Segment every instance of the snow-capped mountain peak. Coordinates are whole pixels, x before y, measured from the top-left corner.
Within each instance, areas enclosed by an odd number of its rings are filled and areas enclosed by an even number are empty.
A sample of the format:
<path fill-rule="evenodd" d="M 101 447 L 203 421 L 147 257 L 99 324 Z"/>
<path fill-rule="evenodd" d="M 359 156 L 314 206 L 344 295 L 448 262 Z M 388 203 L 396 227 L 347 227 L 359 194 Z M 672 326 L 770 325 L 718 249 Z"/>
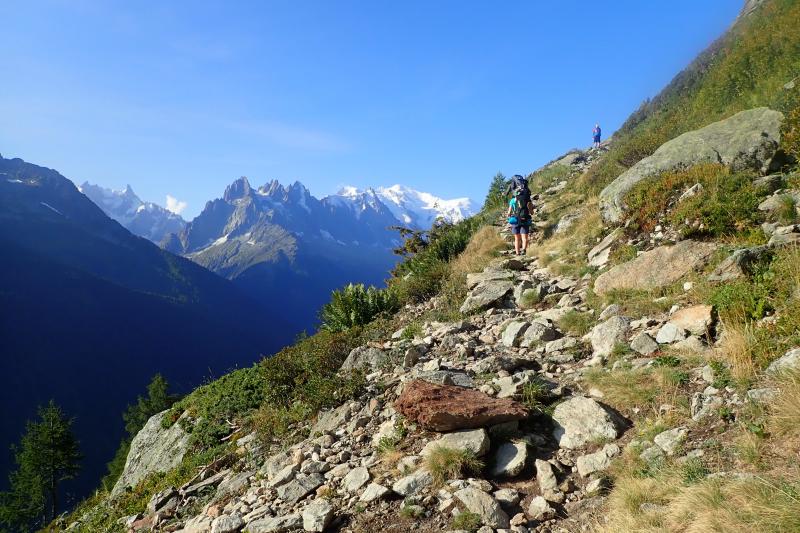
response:
<path fill-rule="evenodd" d="M 402 185 L 397 184 L 389 187 L 370 188 L 362 190 L 352 186 L 344 186 L 333 198 L 337 197 L 353 201 L 361 201 L 365 198 L 371 197 L 385 205 L 402 224 L 421 229 L 429 229 L 436 221 L 457 222 L 473 214 L 472 203 L 469 198 L 444 199 L 429 193 L 418 191 Z"/>
<path fill-rule="evenodd" d="M 104 211 L 106 215 L 115 220 L 135 234 L 156 242 L 162 240 L 166 235 L 180 231 L 186 224 L 182 217 L 153 202 L 144 202 L 135 193 L 130 185 L 126 185 L 125 189 L 119 190 L 110 189 L 85 182 L 77 188 Z"/>

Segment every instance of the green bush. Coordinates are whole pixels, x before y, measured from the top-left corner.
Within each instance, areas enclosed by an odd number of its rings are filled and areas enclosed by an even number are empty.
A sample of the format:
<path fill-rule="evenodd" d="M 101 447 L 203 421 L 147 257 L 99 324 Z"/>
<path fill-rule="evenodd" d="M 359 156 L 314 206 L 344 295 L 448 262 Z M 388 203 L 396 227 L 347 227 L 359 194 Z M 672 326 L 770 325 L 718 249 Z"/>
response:
<path fill-rule="evenodd" d="M 399 301 L 394 290 L 376 288 L 371 286 L 367 288 L 362 284 L 354 284 L 350 283 L 344 289 L 333 291 L 331 301 L 323 306 L 320 316 L 323 329 L 336 332 L 343 331 L 358 326 L 362 326 L 372 321 L 376 317 L 382 314 L 389 314 L 395 312 L 399 307 Z"/>

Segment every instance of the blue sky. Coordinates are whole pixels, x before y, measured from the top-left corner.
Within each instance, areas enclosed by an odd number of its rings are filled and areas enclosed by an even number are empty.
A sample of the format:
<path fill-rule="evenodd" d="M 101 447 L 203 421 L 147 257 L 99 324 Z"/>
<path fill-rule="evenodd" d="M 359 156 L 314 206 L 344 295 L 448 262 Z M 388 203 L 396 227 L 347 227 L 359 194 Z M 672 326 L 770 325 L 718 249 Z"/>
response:
<path fill-rule="evenodd" d="M 0 3 L 2 70 L 0 85 L 0 153 L 51 167 L 77 182 L 88 181 L 121 189 L 128 182 L 142 198 L 164 204 L 166 194 L 188 204 L 183 214 L 190 219 L 237 177 L 246 174 L 257 185 L 274 178 L 286 183 L 300 179 L 317 196 L 334 193 L 341 185 L 372 186 L 400 183 L 446 197 L 467 196 L 482 201 L 490 178 L 499 170 L 508 175 L 529 172 L 574 146 L 588 146 L 595 121 L 610 134 L 642 100 L 657 93 L 677 72 L 731 24 L 742 5 L 742 0 L 600 1 L 377 1 L 129 2 L 62 0 Z"/>

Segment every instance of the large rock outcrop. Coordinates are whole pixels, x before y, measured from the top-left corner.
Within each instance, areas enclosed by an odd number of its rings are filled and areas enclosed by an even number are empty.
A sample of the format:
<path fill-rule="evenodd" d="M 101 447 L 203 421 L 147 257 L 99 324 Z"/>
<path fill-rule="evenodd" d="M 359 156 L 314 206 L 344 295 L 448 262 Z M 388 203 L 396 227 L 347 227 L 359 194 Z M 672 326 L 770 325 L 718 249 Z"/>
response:
<path fill-rule="evenodd" d="M 750 169 L 765 173 L 773 169 L 778 152 L 783 113 L 766 108 L 756 108 L 741 112 L 721 121 L 713 123 L 703 128 L 685 133 L 665 143 L 652 155 L 640 161 L 617 178 L 600 193 L 600 205 L 604 219 L 609 222 L 620 222 L 625 208 L 624 197 L 635 185 L 648 177 L 662 172 L 703 163 L 720 163 L 737 170 Z"/>
<path fill-rule="evenodd" d="M 168 428 L 162 427 L 162 419 L 170 412 L 166 410 L 151 417 L 145 425 L 133 439 L 123 472 L 112 489 L 112 496 L 116 496 L 122 493 L 126 487 L 134 487 L 149 474 L 156 472 L 167 472 L 180 464 L 189 446 L 189 435 L 181 428 L 181 424 L 176 422 Z"/>
<path fill-rule="evenodd" d="M 434 384 L 419 380 L 414 380 L 406 385 L 403 391 L 395 403 L 395 410 L 429 430 L 438 431 L 447 431 L 477 428 L 523 419 L 527 416 L 527 412 L 522 405 L 510 399 L 494 399 L 479 391 L 456 386 Z"/>
<path fill-rule="evenodd" d="M 615 266 L 597 278 L 594 285 L 594 290 L 597 294 L 602 295 L 614 290 L 630 289 L 635 290 L 651 290 L 667 286 L 679 280 L 689 273 L 704 266 L 717 248 L 716 244 L 686 240 L 671 246 L 662 246 L 647 252 L 628 262 Z"/>

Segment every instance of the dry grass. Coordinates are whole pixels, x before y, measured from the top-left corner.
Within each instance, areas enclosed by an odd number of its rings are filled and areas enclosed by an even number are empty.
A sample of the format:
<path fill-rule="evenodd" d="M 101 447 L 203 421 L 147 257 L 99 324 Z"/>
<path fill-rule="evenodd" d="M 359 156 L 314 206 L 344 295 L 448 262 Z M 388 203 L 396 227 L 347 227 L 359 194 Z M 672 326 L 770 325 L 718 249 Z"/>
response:
<path fill-rule="evenodd" d="M 475 272 L 479 272 L 485 268 L 497 254 L 501 250 L 505 249 L 508 245 L 499 234 L 496 226 L 485 226 L 476 231 L 466 248 L 458 257 L 451 262 L 451 270 L 454 277 L 463 276 L 469 273 Z"/>
<path fill-rule="evenodd" d="M 750 324 L 723 324 L 724 334 L 715 352 L 716 358 L 729 363 L 732 377 L 739 382 L 751 381 L 757 374 L 758 368 L 754 355 L 754 348 L 758 340 L 754 332 L 754 326 Z"/>
<path fill-rule="evenodd" d="M 781 447 L 783 452 L 795 455 L 800 451 L 800 372 L 794 371 L 782 373 L 774 383 L 781 392 L 771 403 L 768 424 L 769 429 L 781 438 Z"/>
<path fill-rule="evenodd" d="M 676 368 L 657 367 L 631 370 L 617 370 L 609 371 L 601 369 L 590 370 L 584 376 L 585 383 L 600 390 L 603 394 L 603 401 L 623 412 L 629 412 L 634 408 L 642 409 L 642 415 L 651 414 L 658 415 L 658 407 L 664 403 L 679 406 L 686 403 L 684 397 L 681 393 L 681 386 L 688 378 L 684 371 Z"/>
<path fill-rule="evenodd" d="M 563 234 L 549 238 L 533 248 L 533 253 L 539 258 L 540 264 L 545 265 L 552 263 L 554 258 L 559 257 L 562 271 L 566 267 L 576 271 L 586 267 L 587 261 L 586 254 L 596 243 L 597 238 L 602 236 L 603 230 L 603 223 L 601 219 L 597 199 L 593 199 L 585 203 L 582 198 L 576 203 L 579 207 L 573 210 L 582 213 L 575 223 Z M 566 210 L 558 214 L 562 216 L 570 212 Z"/>
<path fill-rule="evenodd" d="M 425 458 L 425 467 L 431 474 L 436 485 L 440 486 L 450 479 L 456 479 L 466 474 L 478 474 L 483 469 L 484 465 L 482 461 L 478 459 L 472 451 L 468 450 L 460 450 L 437 445 Z"/>

